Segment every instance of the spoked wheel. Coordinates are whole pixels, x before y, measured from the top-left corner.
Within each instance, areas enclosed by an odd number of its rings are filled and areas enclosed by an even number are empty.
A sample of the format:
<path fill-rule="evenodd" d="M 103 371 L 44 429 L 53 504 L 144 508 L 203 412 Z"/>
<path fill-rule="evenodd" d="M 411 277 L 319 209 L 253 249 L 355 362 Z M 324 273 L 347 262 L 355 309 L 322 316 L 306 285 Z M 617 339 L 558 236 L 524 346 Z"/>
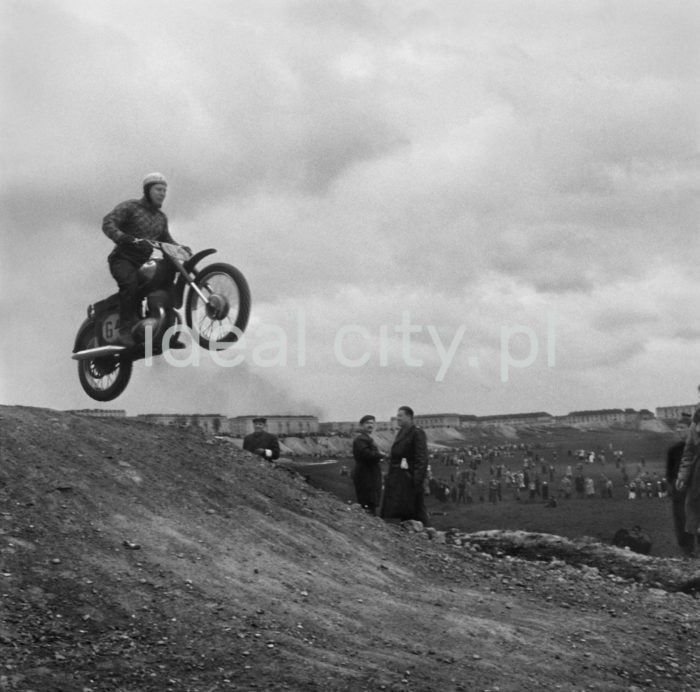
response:
<path fill-rule="evenodd" d="M 98 401 L 110 401 L 118 397 L 124 390 L 128 384 L 131 376 L 133 364 L 132 359 L 116 355 L 112 355 L 78 361 L 78 374 L 81 385 L 88 396 Z M 99 344 L 94 334 L 94 323 L 88 323 L 82 330 L 78 338 L 78 350 L 83 350 L 95 347 Z"/>
<path fill-rule="evenodd" d="M 206 303 L 191 286 L 187 298 L 185 314 L 187 324 L 196 334 L 201 348 L 216 350 L 229 347 L 237 341 L 247 326 L 250 313 L 251 299 L 249 287 L 242 273 L 230 264 L 218 263 L 206 267 L 199 272 L 195 283 L 202 293 L 208 299 Z"/>

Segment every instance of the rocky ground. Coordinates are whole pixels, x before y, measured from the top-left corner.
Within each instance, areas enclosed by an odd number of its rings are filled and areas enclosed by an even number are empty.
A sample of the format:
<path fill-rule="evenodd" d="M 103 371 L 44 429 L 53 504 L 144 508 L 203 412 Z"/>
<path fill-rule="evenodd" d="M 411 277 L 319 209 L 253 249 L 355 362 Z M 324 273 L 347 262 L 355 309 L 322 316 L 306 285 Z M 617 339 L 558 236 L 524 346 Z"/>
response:
<path fill-rule="evenodd" d="M 47 410 L 2 406 L 0 452 L 0 690 L 107 692 L 251 690 L 492 690 L 700 690 L 700 603 L 696 597 L 699 561 L 637 557 L 612 548 L 518 532 L 444 533 L 390 525 L 307 485 L 300 476 L 190 430 L 176 430 L 128 420 L 93 419 Z"/>

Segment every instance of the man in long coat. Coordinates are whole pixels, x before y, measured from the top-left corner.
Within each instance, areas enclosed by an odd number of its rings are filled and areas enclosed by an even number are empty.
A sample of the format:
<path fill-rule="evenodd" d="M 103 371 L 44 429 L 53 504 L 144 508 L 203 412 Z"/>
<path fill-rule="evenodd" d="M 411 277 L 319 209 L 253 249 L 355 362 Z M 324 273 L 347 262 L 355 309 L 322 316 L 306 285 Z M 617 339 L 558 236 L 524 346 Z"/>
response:
<path fill-rule="evenodd" d="M 390 460 L 381 512 L 381 516 L 386 519 L 398 519 L 402 520 L 413 519 L 421 521 L 427 527 L 428 519 L 424 496 L 424 481 L 426 477 L 428 465 L 428 451 L 426 434 L 422 429 L 414 424 L 414 412 L 409 406 L 401 406 L 397 413 L 398 432 L 390 452 Z"/>
<path fill-rule="evenodd" d="M 685 530 L 686 516 L 685 511 L 686 489 L 680 491 L 675 488 L 684 448 L 691 416 L 684 413 L 679 425 L 680 432 L 684 433 L 683 439 L 671 446 L 667 451 L 666 478 L 672 503 L 672 509 L 675 532 L 678 544 L 682 552 L 687 555 L 692 555 L 695 547 L 695 536 Z"/>
<path fill-rule="evenodd" d="M 376 421 L 374 416 L 365 415 L 360 420 L 361 433 L 353 440 L 353 454 L 355 461 L 353 480 L 358 504 L 366 508 L 369 513 L 374 515 L 379 507 L 382 481 L 380 462 L 384 455 L 379 450 L 371 435 L 375 427 Z"/>
<path fill-rule="evenodd" d="M 700 524 L 700 414 L 697 410 L 689 429 L 682 456 L 676 484 L 676 492 L 685 492 L 685 531 L 692 535 L 693 539 L 697 541 Z"/>

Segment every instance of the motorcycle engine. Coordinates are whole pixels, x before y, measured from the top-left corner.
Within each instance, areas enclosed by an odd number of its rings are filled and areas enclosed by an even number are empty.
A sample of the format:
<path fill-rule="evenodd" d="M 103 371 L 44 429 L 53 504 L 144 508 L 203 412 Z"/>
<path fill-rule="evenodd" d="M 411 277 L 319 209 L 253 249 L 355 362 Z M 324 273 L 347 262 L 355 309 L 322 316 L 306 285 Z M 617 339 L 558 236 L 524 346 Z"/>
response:
<path fill-rule="evenodd" d="M 131 332 L 134 339 L 137 343 L 144 343 L 146 339 L 146 334 L 147 328 L 151 330 L 152 339 L 156 337 L 160 322 L 158 319 L 151 317 L 140 320 L 132 329 Z"/>

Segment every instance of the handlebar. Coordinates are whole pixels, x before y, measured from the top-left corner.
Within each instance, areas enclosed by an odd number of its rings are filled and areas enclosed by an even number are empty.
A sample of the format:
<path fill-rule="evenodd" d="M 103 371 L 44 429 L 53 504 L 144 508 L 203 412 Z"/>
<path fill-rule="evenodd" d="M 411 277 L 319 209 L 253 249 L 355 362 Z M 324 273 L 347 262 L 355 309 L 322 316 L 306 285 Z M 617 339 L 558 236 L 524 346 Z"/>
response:
<path fill-rule="evenodd" d="M 140 239 L 144 242 L 154 248 L 159 250 L 176 262 L 183 263 L 190 259 L 193 255 L 193 254 L 190 248 L 179 244 L 156 241 L 145 239 Z"/>
<path fill-rule="evenodd" d="M 187 246 L 171 243 L 143 238 L 130 237 L 128 243 L 134 245 L 145 245 L 161 251 L 165 255 L 177 263 L 183 263 L 190 259 L 193 255 L 192 250 Z"/>

